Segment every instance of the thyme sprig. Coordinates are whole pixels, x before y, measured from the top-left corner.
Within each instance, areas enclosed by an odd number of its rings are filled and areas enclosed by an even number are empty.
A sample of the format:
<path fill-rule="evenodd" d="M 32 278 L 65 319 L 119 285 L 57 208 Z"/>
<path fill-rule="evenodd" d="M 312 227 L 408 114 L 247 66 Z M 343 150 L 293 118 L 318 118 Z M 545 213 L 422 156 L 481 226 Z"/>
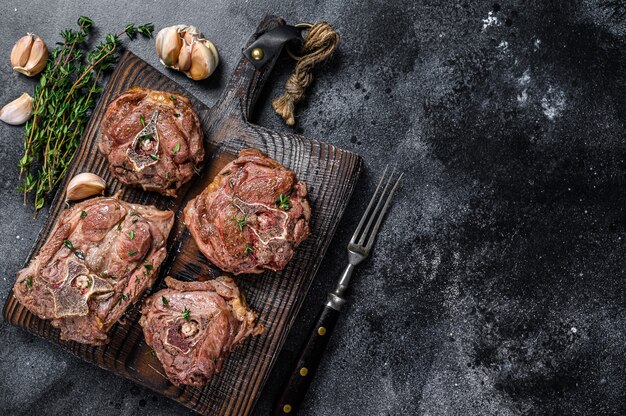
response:
<path fill-rule="evenodd" d="M 90 18 L 82 16 L 77 20 L 78 30 L 68 29 L 61 32 L 62 41 L 51 51 L 49 60 L 34 91 L 33 117 L 24 127 L 24 153 L 19 162 L 20 172 L 20 188 L 24 194 L 25 205 L 28 193 L 35 192 L 34 208 L 36 212 L 44 206 L 46 198 L 65 175 L 85 128 L 90 111 L 103 88 L 100 82 L 103 75 L 119 58 L 119 51 L 122 45 L 120 38 L 125 35 L 131 40 L 140 35 L 147 38 L 151 37 L 154 28 L 151 23 L 139 26 L 130 23 L 119 34 L 109 34 L 94 50 L 86 51 L 86 43 L 94 23 Z"/>

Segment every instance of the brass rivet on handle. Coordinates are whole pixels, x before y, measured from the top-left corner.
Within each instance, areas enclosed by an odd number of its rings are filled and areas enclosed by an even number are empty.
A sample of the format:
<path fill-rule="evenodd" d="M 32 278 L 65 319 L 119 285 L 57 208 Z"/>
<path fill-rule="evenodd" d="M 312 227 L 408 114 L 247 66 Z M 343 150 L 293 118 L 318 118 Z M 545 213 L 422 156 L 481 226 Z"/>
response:
<path fill-rule="evenodd" d="M 283 412 L 286 413 L 290 413 L 292 409 L 291 405 L 287 404 L 286 403 L 283 407 Z"/>
<path fill-rule="evenodd" d="M 251 56 L 254 60 L 259 61 L 263 59 L 264 55 L 264 51 L 260 48 L 254 48 L 251 52 Z"/>
<path fill-rule="evenodd" d="M 306 367 L 302 367 L 299 372 L 302 377 L 305 377 L 308 373 L 308 369 Z"/>
<path fill-rule="evenodd" d="M 326 333 L 326 328 L 322 326 L 320 326 L 317 331 L 320 336 L 324 336 Z"/>

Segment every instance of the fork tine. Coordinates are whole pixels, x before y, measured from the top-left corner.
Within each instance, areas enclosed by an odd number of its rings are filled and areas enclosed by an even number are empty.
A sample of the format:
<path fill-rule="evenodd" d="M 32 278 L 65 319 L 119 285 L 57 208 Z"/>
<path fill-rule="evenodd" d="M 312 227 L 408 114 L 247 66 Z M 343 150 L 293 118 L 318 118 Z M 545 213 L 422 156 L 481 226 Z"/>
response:
<path fill-rule="evenodd" d="M 365 212 L 361 218 L 359 223 L 350 241 L 351 245 L 355 243 L 357 238 L 358 237 L 363 226 L 374 204 L 376 197 L 384 179 L 389 166 L 387 165 L 384 170 L 380 180 L 374 193 L 367 207 Z"/>
<path fill-rule="evenodd" d="M 370 235 L 369 239 L 365 248 L 366 252 L 370 250 L 372 246 L 378 231 L 386 212 L 388 209 L 393 196 L 399 184 L 399 183 L 403 176 L 403 173 L 401 173 L 390 192 L 382 209 L 378 215 L 378 218 L 374 227 Z"/>
<path fill-rule="evenodd" d="M 366 240 L 367 236 L 384 200 L 385 195 L 395 172 L 395 166 L 388 178 L 384 188 L 380 195 L 378 196 L 378 200 L 374 210 L 371 215 L 363 232 L 357 244 L 363 246 Z"/>

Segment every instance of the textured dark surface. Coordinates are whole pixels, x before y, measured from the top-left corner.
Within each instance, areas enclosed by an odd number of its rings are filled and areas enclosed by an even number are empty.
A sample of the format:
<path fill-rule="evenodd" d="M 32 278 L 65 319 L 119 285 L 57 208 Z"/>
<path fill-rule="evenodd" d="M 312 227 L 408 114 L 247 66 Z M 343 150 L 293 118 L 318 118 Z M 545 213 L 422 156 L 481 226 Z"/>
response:
<path fill-rule="evenodd" d="M 63 2 L 51 7 L 45 1 L 3 2 L 0 7 L 3 34 L 0 40 L 0 102 L 5 103 L 32 87 L 32 81 L 13 73 L 7 63 L 12 43 L 27 31 L 36 32 L 50 43 L 82 13 L 91 16 L 102 31 L 117 31 L 128 19 L 153 21 L 157 27 L 186 22 L 198 25 L 221 50 L 221 70 L 208 82 L 194 83 L 176 73 L 166 72 L 206 103 L 214 102 L 238 58 L 240 47 L 266 11 L 284 16 L 289 22 L 329 19 L 343 35 L 338 55 L 321 70 L 305 104 L 299 107 L 297 130 L 362 154 L 367 168 L 257 408 L 257 414 L 266 414 L 321 302 L 343 264 L 344 248 L 378 173 L 386 163 L 394 163 L 408 175 L 377 243 L 373 258 L 362 267 L 305 405 L 305 414 L 535 415 L 620 415 L 626 413 L 626 315 L 623 279 L 626 220 L 623 172 L 626 168 L 623 131 L 626 113 L 626 1 L 553 2 L 363 2 L 359 1 L 273 2 L 213 2 L 182 6 L 177 2 Z M 3 414 L 142 415 L 190 414 L 185 408 L 74 358 L 46 342 L 1 323 L 0 334 L 0 409 Z M 0 128 L 0 252 L 0 295 L 3 301 L 45 218 L 34 220 L 15 189 L 22 130 L 2 124 Z M 254 119 L 258 124 L 288 130 L 271 111 L 270 98 L 278 95 L 292 64 L 283 59 Z M 137 41 L 129 48 L 157 67 L 158 63 L 150 42 Z"/>

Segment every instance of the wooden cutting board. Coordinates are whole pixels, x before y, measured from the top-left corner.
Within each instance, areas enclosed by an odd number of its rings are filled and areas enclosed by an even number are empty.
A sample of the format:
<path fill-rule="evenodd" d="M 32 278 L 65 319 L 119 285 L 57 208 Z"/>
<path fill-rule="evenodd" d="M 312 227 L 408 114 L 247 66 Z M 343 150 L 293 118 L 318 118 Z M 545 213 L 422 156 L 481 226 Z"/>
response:
<path fill-rule="evenodd" d="M 243 56 L 221 98 L 211 109 L 185 91 L 169 78 L 131 53 L 126 52 L 121 59 L 94 111 L 72 165 L 52 202 L 49 218 L 31 252 L 27 261 L 37 253 L 64 208 L 64 197 L 68 180 L 78 173 L 88 171 L 102 176 L 108 183 L 108 195 L 122 189 L 122 200 L 151 205 L 176 211 L 176 221 L 168 242 L 168 253 L 153 291 L 161 287 L 164 276 L 170 275 L 182 280 L 204 279 L 221 274 L 202 255 L 182 222 L 182 211 L 187 202 L 199 193 L 225 164 L 234 159 L 240 149 L 251 147 L 259 149 L 296 172 L 298 178 L 307 182 L 312 211 L 312 231 L 310 237 L 298 248 L 294 257 L 282 272 L 267 272 L 261 275 L 242 276 L 236 279 L 245 294 L 250 306 L 259 313 L 259 318 L 268 330 L 265 334 L 248 340 L 227 359 L 221 373 L 217 375 L 204 388 L 190 387 L 179 388 L 169 383 L 159 362 L 145 343 L 138 321 L 140 315 L 138 304 L 111 331 L 111 343 L 97 347 L 59 340 L 59 330 L 29 312 L 10 293 L 3 311 L 7 321 L 32 333 L 56 343 L 81 358 L 172 398 L 204 415 L 245 415 L 251 412 L 297 314 L 330 242 L 356 183 L 362 160 L 353 153 L 297 135 L 273 131 L 247 122 L 248 116 L 274 64 L 276 59 L 259 71 Z M 176 200 L 134 188 L 123 188 L 110 174 L 104 158 L 97 150 L 101 122 L 108 104 L 119 94 L 133 86 L 172 91 L 190 98 L 202 121 L 208 157 L 200 176 L 195 177 L 179 194 Z M 255 40 L 262 32 L 285 23 L 279 17 L 267 16 L 247 44 Z"/>

